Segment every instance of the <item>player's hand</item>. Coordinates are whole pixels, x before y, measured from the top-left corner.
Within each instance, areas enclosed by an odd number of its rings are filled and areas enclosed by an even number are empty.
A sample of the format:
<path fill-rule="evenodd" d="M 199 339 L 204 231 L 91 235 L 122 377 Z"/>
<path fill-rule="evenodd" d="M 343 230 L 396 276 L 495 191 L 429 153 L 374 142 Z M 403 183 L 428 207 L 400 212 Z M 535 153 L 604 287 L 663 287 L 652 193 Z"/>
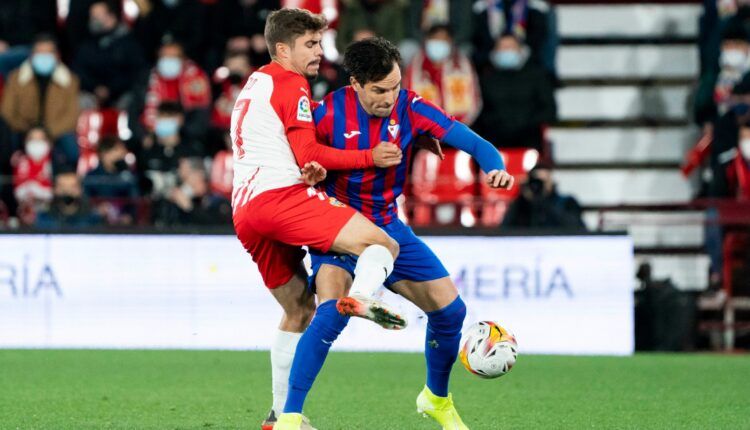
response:
<path fill-rule="evenodd" d="M 486 183 L 492 188 L 511 189 L 513 185 L 514 181 L 514 177 L 507 172 L 503 170 L 492 170 L 487 174 L 486 179 Z"/>
<path fill-rule="evenodd" d="M 417 139 L 415 143 L 417 148 L 424 149 L 438 156 L 442 160 L 446 159 L 444 154 L 439 140 L 426 135 L 420 135 Z"/>
<path fill-rule="evenodd" d="M 383 168 L 391 167 L 400 164 L 403 156 L 401 149 L 395 144 L 388 142 L 382 142 L 372 150 L 373 161 L 376 167 Z"/>
<path fill-rule="evenodd" d="M 305 164 L 301 170 L 302 180 L 308 185 L 313 186 L 326 178 L 327 173 L 326 169 L 317 162 L 313 161 Z"/>

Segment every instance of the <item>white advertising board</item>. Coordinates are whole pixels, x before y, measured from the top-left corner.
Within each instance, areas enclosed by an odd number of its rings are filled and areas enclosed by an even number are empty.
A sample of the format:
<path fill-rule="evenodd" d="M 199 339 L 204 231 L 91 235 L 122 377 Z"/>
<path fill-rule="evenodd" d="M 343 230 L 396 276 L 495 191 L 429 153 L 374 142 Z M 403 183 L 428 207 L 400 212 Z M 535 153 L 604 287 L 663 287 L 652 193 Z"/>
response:
<path fill-rule="evenodd" d="M 165 348 L 268 349 L 282 311 L 265 289 L 255 266 L 234 236 L 106 235 L 0 235 L 0 348 Z M 484 319 L 496 320 L 516 334 L 521 353 L 626 355 L 633 353 L 633 242 L 625 236 L 580 236 L 576 237 L 427 237 L 423 238 L 445 264 L 469 308 L 466 325 Z M 384 298 L 398 304 L 409 318 L 410 326 L 401 332 L 385 331 L 366 321 L 352 321 L 333 347 L 339 350 L 422 351 L 426 318 L 416 306 L 387 291 Z"/>

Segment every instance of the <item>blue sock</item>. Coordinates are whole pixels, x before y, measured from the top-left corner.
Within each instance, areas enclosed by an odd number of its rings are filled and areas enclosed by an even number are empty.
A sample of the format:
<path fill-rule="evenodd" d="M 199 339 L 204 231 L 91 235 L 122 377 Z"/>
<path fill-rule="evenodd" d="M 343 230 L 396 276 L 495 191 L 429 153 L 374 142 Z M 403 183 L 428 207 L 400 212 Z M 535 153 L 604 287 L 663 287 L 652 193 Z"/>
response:
<path fill-rule="evenodd" d="M 337 300 L 330 300 L 318 306 L 316 313 L 310 325 L 301 338 L 298 344 L 290 373 L 288 394 L 283 413 L 302 413 L 303 405 L 307 395 L 311 388 L 314 381 L 321 369 L 332 344 L 348 323 L 350 317 L 340 315 L 335 306 Z"/>
<path fill-rule="evenodd" d="M 427 380 L 426 384 L 433 394 L 442 397 L 447 397 L 450 373 L 457 356 L 461 337 L 461 330 L 466 313 L 466 306 L 459 295 L 451 304 L 437 311 L 427 312 L 428 320 L 426 333 L 425 354 L 427 369 Z"/>

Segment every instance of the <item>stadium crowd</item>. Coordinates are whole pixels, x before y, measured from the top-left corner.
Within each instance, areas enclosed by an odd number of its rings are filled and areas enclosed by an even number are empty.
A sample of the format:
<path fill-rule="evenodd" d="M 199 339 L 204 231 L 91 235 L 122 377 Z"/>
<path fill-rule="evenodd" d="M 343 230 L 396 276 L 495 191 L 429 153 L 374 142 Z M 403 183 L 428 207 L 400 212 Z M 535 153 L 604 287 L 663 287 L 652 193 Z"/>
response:
<path fill-rule="evenodd" d="M 697 168 L 702 168 L 701 187 L 698 197 L 743 202 L 750 202 L 750 0 L 705 0 L 700 25 L 699 43 L 701 74 L 694 98 L 694 120 L 703 131 L 703 136 L 687 156 L 683 172 L 688 172 Z M 744 261 L 749 260 L 750 236 L 746 227 L 733 227 L 731 207 L 713 206 L 708 210 L 709 221 L 706 228 L 706 247 L 711 259 L 711 285 L 720 286 L 725 278 L 733 277 L 731 264 L 724 264 L 725 259 Z"/>
<path fill-rule="evenodd" d="M 404 56 L 404 84 L 470 126 L 500 148 L 508 159 L 532 151 L 543 160 L 551 158 L 544 136 L 546 125 L 556 122 L 554 55 L 557 43 L 554 11 L 542 0 L 332 0 L 68 0 L 4 0 L 0 6 L 0 228 L 35 227 L 39 228 L 146 225 L 229 224 L 232 162 L 228 132 L 234 101 L 250 73 L 270 60 L 263 36 L 265 16 L 280 7 L 302 7 L 324 15 L 330 23 L 324 38 L 325 57 L 319 78 L 312 84 L 316 100 L 349 82 L 338 55 L 350 42 L 378 34 L 398 44 Z M 500 225 L 506 205 L 516 194 L 494 195 L 481 188 L 478 168 L 456 151 L 445 147 L 446 161 L 441 164 L 426 150 L 416 156 L 415 190 L 421 194 L 413 201 L 427 204 L 421 212 L 407 205 L 416 222 Z M 456 186 L 467 203 L 461 217 L 447 214 L 456 198 Z M 500 202 L 501 210 L 489 210 Z"/>

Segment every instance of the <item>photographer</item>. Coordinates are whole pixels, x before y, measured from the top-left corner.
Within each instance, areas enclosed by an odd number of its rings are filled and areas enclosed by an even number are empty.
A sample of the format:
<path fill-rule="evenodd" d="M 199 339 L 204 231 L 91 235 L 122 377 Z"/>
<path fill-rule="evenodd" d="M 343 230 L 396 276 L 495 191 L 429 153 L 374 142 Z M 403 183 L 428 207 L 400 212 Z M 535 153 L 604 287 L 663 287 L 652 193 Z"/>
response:
<path fill-rule="evenodd" d="M 574 230 L 586 230 L 580 215 L 582 211 L 577 201 L 571 196 L 558 194 L 555 184 L 552 179 L 552 171 L 550 166 L 540 164 L 530 171 L 527 180 L 521 187 L 521 193 L 511 204 L 503 220 L 503 227 L 522 228 L 554 228 Z"/>

